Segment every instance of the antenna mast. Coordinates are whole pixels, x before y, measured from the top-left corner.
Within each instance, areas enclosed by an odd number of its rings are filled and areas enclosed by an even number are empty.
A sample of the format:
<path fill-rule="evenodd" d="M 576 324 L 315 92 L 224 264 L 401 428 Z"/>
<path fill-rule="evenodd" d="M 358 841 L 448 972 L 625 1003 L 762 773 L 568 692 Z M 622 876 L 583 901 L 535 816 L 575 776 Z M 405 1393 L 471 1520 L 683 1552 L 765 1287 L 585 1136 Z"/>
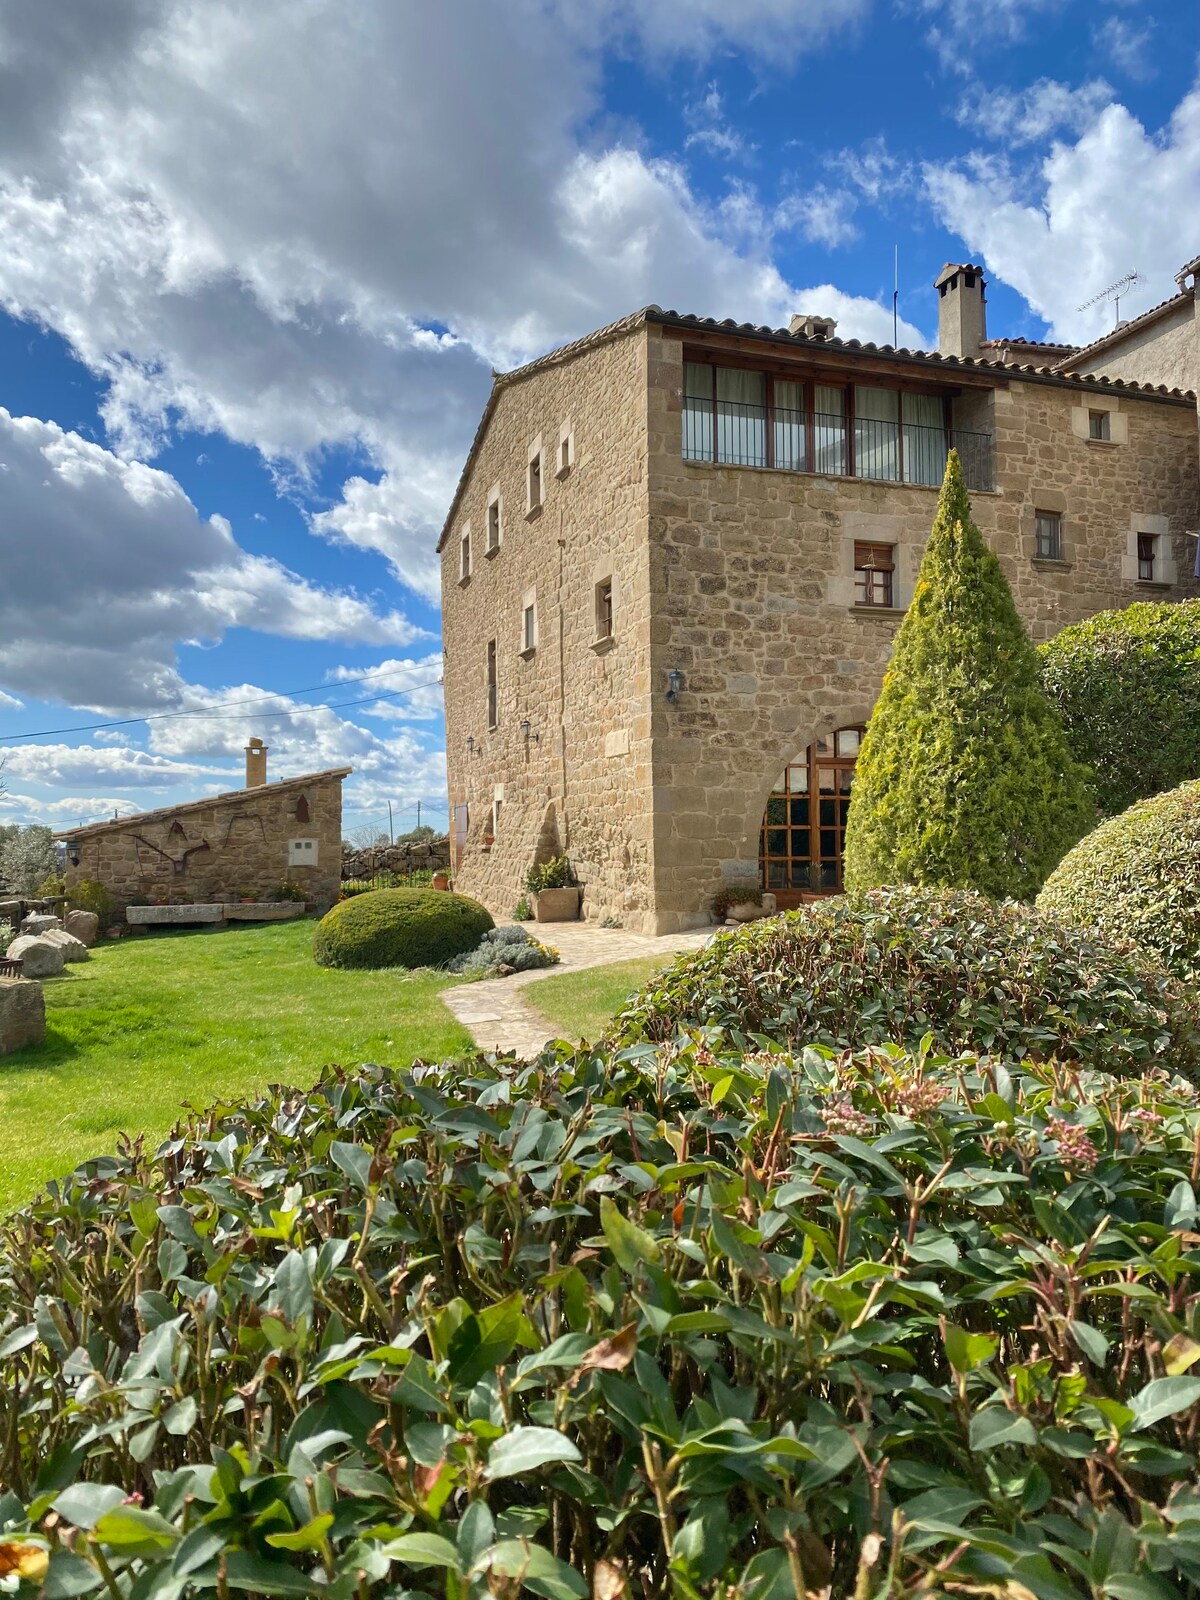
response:
<path fill-rule="evenodd" d="M 1134 289 L 1147 281 L 1144 277 L 1135 269 L 1078 307 L 1077 310 L 1082 311 L 1111 298 L 1115 305 L 1115 326 L 1120 327 L 1120 300 Z"/>

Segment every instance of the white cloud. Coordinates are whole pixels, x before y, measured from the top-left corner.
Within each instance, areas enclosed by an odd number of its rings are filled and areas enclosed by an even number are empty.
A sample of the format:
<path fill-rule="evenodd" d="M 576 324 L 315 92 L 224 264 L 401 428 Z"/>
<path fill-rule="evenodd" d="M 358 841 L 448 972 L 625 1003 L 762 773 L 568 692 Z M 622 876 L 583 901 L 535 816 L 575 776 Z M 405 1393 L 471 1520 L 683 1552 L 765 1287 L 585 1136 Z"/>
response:
<path fill-rule="evenodd" d="M 23 702 L 16 697 L 3 691 L 0 691 L 0 707 L 5 707 L 13 709 L 23 709 Z"/>
<path fill-rule="evenodd" d="M 178 641 L 214 642 L 235 625 L 289 638 L 405 644 L 419 632 L 398 613 L 380 613 L 364 600 L 343 591 L 325 591 L 271 560 L 242 551 L 223 517 L 203 519 L 174 478 L 140 462 L 130 462 L 54 424 L 0 410 L 0 526 L 13 530 L 6 542 L 0 598 L 0 679 L 23 693 L 101 710 L 173 705 L 182 691 L 174 660 Z"/>
<path fill-rule="evenodd" d="M 375 701 L 363 710 L 362 715 L 390 721 L 429 721 L 441 716 L 443 701 L 441 682 L 443 663 L 441 653 L 419 658 L 388 658 L 369 669 L 370 683 L 354 684 L 363 674 L 359 667 L 339 667 L 329 675 L 333 683 L 350 682 L 357 694 L 369 695 L 373 692 L 388 697 Z"/>
<path fill-rule="evenodd" d="M 881 205 L 908 194 L 914 184 L 916 173 L 912 163 L 893 154 L 882 136 L 875 136 L 856 148 L 845 148 L 828 157 L 826 164 L 871 204 Z"/>
<path fill-rule="evenodd" d="M 1056 143 L 1041 165 L 1037 184 L 1017 180 L 1005 162 L 983 157 L 925 168 L 926 189 L 941 221 L 984 258 L 991 272 L 1016 289 L 1051 326 L 1053 339 L 1082 342 L 1097 337 L 1111 326 L 1112 306 L 1077 309 L 1095 293 L 1136 267 L 1149 281 L 1138 297 L 1122 303 L 1123 313 L 1133 315 L 1174 292 L 1173 274 L 1195 251 L 1194 220 L 1200 212 L 1200 89 L 1198 85 L 1185 96 L 1160 134 L 1151 133 L 1120 103 L 1106 106 L 1075 143 Z"/>
<path fill-rule="evenodd" d="M 897 0 L 900 13 L 923 15 L 932 18 L 927 37 L 947 70 L 968 74 L 981 50 L 1020 43 L 1026 36 L 1030 22 L 1040 14 L 1061 9 L 1066 0 L 991 0 L 984 6 L 975 0 Z"/>
<path fill-rule="evenodd" d="M 210 764 L 173 760 L 142 750 L 81 745 L 29 743 L 8 746 L 6 771 L 20 781 L 55 788 L 74 788 L 101 783 L 118 790 L 163 789 L 168 786 L 209 777 L 220 770 Z M 119 803 L 128 806 L 128 798 Z"/>
<path fill-rule="evenodd" d="M 1091 80 L 1075 88 L 1052 79 L 1044 78 L 1021 90 L 998 88 L 990 90 L 977 83 L 961 99 L 954 115 L 959 124 L 973 128 L 991 139 L 1013 145 L 1037 143 L 1061 129 L 1078 133 L 1089 126 L 1114 97 L 1112 88 L 1102 79 Z"/>
<path fill-rule="evenodd" d="M 1110 59 L 1117 68 L 1136 81 L 1144 81 L 1153 76 L 1149 48 L 1156 25 L 1151 17 L 1140 23 L 1134 23 L 1119 15 L 1115 14 L 1108 17 L 1097 29 L 1094 36 L 1097 47 Z"/>
<path fill-rule="evenodd" d="M 420 595 L 436 589 L 431 546 L 486 393 L 489 364 L 510 365 L 651 300 L 755 320 L 780 320 L 809 292 L 789 287 L 770 260 L 771 229 L 738 194 L 712 209 L 699 202 L 682 171 L 628 146 L 583 143 L 600 85 L 600 52 L 617 41 L 655 56 L 751 49 L 772 60 L 860 19 L 868 0 L 698 0 L 684 18 L 668 0 L 466 0 L 425 8 L 359 0 L 350 19 L 338 1 L 113 0 L 99 29 L 91 0 L 0 12 L 0 304 L 58 330 L 107 386 L 104 418 L 122 452 L 147 454 L 180 426 L 211 429 L 257 448 L 301 494 L 328 449 L 344 445 L 369 463 L 312 522 L 316 534 L 381 553 Z M 845 299 L 846 331 L 864 334 L 885 314 L 870 302 Z"/>
<path fill-rule="evenodd" d="M 860 233 L 852 218 L 858 202 L 846 189 L 832 190 L 824 185 L 818 185 L 806 193 L 788 196 L 776 210 L 777 225 L 783 229 L 795 228 L 808 240 L 832 248 L 852 242 Z"/>

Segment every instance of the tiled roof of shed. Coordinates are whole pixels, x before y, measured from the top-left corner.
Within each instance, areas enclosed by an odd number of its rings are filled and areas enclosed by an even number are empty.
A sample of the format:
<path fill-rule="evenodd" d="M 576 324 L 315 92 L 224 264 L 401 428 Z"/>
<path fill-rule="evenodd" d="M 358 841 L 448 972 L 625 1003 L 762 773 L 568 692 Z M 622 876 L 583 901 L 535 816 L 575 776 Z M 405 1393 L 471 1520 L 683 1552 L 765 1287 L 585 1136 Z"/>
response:
<path fill-rule="evenodd" d="M 194 801 L 125 816 L 101 823 L 89 824 L 73 829 L 55 833 L 53 837 L 58 840 L 76 839 L 101 833 L 118 831 L 133 826 L 140 826 L 221 803 L 242 799 L 261 790 L 273 793 L 285 789 L 306 786 L 323 780 L 347 778 L 352 772 L 352 766 L 321 771 L 290 778 L 277 780 L 265 785 L 228 791 Z"/>

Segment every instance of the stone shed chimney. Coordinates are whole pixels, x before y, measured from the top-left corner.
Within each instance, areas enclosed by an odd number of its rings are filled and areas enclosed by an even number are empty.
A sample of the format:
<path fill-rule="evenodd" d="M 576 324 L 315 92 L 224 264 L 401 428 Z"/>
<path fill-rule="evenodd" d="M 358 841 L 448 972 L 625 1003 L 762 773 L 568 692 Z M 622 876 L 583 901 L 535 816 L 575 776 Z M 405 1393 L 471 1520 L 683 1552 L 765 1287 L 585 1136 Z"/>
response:
<path fill-rule="evenodd" d="M 939 296 L 938 352 L 945 356 L 979 358 L 986 337 L 986 286 L 982 267 L 970 264 L 946 264 L 935 281 Z"/>
<path fill-rule="evenodd" d="M 797 313 L 792 315 L 789 325 L 789 332 L 794 335 L 800 335 L 811 338 L 833 339 L 837 325 L 836 319 L 818 315 Z"/>
<path fill-rule="evenodd" d="M 267 761 L 268 749 L 260 738 L 252 737 L 245 748 L 246 766 L 245 788 L 264 786 L 267 782 Z"/>

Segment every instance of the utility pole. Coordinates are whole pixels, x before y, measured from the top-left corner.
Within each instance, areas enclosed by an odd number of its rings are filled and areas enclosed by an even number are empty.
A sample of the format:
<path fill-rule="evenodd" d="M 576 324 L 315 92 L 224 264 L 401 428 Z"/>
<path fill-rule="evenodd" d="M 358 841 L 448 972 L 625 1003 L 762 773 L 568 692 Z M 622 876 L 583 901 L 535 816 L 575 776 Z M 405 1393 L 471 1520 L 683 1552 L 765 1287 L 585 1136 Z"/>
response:
<path fill-rule="evenodd" d="M 421 826 L 421 802 L 419 798 L 416 805 L 416 825 L 418 831 Z"/>
<path fill-rule="evenodd" d="M 394 835 L 392 813 L 392 803 L 389 798 L 388 803 L 389 825 L 389 845 L 394 844 Z"/>

